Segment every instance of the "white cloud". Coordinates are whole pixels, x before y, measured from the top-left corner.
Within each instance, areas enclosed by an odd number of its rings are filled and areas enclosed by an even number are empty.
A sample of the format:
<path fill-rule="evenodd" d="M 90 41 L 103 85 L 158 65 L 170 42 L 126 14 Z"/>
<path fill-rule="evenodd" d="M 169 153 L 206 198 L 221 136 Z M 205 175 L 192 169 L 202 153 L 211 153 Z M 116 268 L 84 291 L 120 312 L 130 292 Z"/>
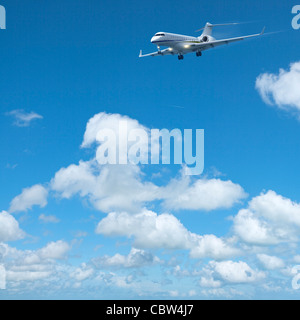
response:
<path fill-rule="evenodd" d="M 121 236 L 134 237 L 134 246 L 140 248 L 155 248 L 178 249 L 185 249 L 189 247 L 191 240 L 191 234 L 180 222 L 177 218 L 169 214 L 158 215 L 151 211 L 145 210 L 141 213 L 132 215 L 124 212 L 122 213 L 110 213 L 107 217 L 100 221 L 96 229 L 96 233 L 108 236 Z"/>
<path fill-rule="evenodd" d="M 223 181 L 219 179 L 199 179 L 193 182 L 192 183 L 190 177 L 181 176 L 183 178 L 172 180 L 166 187 L 162 189 L 164 200 L 164 204 L 167 208 L 177 210 L 204 210 L 209 211 L 224 208 L 231 208 L 234 204 L 247 197 L 247 195 L 241 186 L 230 181 Z"/>
<path fill-rule="evenodd" d="M 42 214 L 39 216 L 39 220 L 44 223 L 57 223 L 61 221 L 56 217 L 52 215 L 46 216 L 48 215 Z"/>
<path fill-rule="evenodd" d="M 176 265 L 173 269 L 172 272 L 168 272 L 177 277 L 185 277 L 190 276 L 190 274 L 189 270 L 185 269 L 182 269 L 180 265 Z"/>
<path fill-rule="evenodd" d="M 282 196 L 273 191 L 268 191 L 267 193 L 263 193 L 259 196 L 252 199 L 249 204 L 249 208 L 254 212 L 260 216 L 277 223 L 282 224 L 286 224 L 295 225 L 300 227 L 300 204 L 293 202 L 289 199 Z"/>
<path fill-rule="evenodd" d="M 13 110 L 13 111 L 6 113 L 6 115 L 13 116 L 15 120 L 14 125 L 21 127 L 26 127 L 30 125 L 32 121 L 36 120 L 37 119 L 42 119 L 44 118 L 40 115 L 34 112 L 26 112 L 23 110 Z"/>
<path fill-rule="evenodd" d="M 133 268 L 137 268 L 149 265 L 153 265 L 155 263 L 159 262 L 159 258 L 155 257 L 150 253 L 140 249 L 132 248 L 130 252 L 127 256 L 117 254 L 111 257 L 110 256 L 106 256 L 99 258 L 93 259 L 94 263 L 98 266 L 107 267 L 118 267 Z"/>
<path fill-rule="evenodd" d="M 27 211 L 27 210 L 32 208 L 33 206 L 37 205 L 41 207 L 45 207 L 47 204 L 47 200 L 48 192 L 42 185 L 38 184 L 33 186 L 29 188 L 23 189 L 21 194 L 15 197 L 11 202 L 9 211 L 12 213 L 15 212 Z"/>
<path fill-rule="evenodd" d="M 223 261 L 221 262 L 211 262 L 210 265 L 213 269 L 225 282 L 234 283 L 247 283 L 256 282 L 261 280 L 265 278 L 265 273 L 261 271 L 254 270 L 246 263 L 242 261 L 237 262 L 229 261 Z"/>
<path fill-rule="evenodd" d="M 246 242 L 251 244 L 264 245 L 270 245 L 278 243 L 278 240 L 271 226 L 265 221 L 255 216 L 254 213 L 246 209 L 242 209 L 234 218 L 234 223 L 233 228 L 234 232 L 238 235 L 240 239 Z"/>
<path fill-rule="evenodd" d="M 48 243 L 46 246 L 36 250 L 21 250 L 11 247 L 4 243 L 0 243 L 0 261 L 5 266 L 7 283 L 14 282 L 14 287 L 16 288 L 17 283 L 24 282 L 34 283 L 40 280 L 47 280 L 47 287 L 51 282 L 50 277 L 54 276 L 58 272 L 59 266 L 56 260 L 63 260 L 66 256 L 71 247 L 65 242 L 61 240 L 60 241 Z M 29 287 L 26 289 L 30 290 L 33 288 Z"/>
<path fill-rule="evenodd" d="M 94 192 L 93 191 L 96 187 L 97 182 L 97 178 L 94 172 L 94 168 L 92 163 L 88 162 L 80 161 L 78 165 L 73 164 L 66 168 L 60 169 L 55 175 L 51 182 L 51 186 L 52 190 L 59 192 L 63 198 L 70 199 L 74 195 L 78 193 L 82 197 Z"/>
<path fill-rule="evenodd" d="M 80 268 L 76 268 L 71 274 L 71 277 L 75 278 L 76 280 L 80 282 L 85 280 L 91 277 L 94 273 L 94 269 L 88 266 L 84 263 L 83 263 Z"/>
<path fill-rule="evenodd" d="M 293 202 L 289 199 L 277 194 L 273 191 L 268 191 L 252 199 L 249 203 L 248 209 L 243 209 L 233 218 L 234 223 L 233 228 L 234 232 L 244 241 L 252 244 L 267 245 L 276 244 L 282 242 L 291 242 L 298 241 L 298 236 L 300 225 L 300 204 Z"/>
<path fill-rule="evenodd" d="M 222 283 L 220 280 L 215 280 L 211 275 L 209 276 L 202 276 L 199 283 L 201 287 L 213 288 L 217 288 L 221 287 Z"/>
<path fill-rule="evenodd" d="M 4 243 L 0 243 L 0 259 L 2 255 L 3 260 L 13 261 L 14 268 L 22 266 L 31 266 L 39 267 L 45 264 L 51 263 L 55 260 L 62 260 L 66 258 L 68 252 L 70 251 L 71 247 L 68 243 L 62 240 L 59 240 L 55 242 L 50 242 L 45 246 L 39 249 L 35 250 L 24 250 L 24 251 L 11 247 Z"/>
<path fill-rule="evenodd" d="M 283 260 L 279 258 L 274 256 L 270 256 L 265 254 L 258 254 L 257 256 L 260 261 L 264 266 L 267 269 L 272 270 L 284 268 L 285 264 Z"/>
<path fill-rule="evenodd" d="M 3 210 L 0 214 L 0 242 L 2 242 L 13 241 L 21 239 L 25 237 L 25 232 L 20 229 L 19 224 L 15 218 L 11 215 L 8 213 L 4 211 Z"/>
<path fill-rule="evenodd" d="M 46 279 L 51 275 L 51 271 L 7 271 L 6 273 L 7 281 L 21 282 L 22 281 L 35 281 L 43 279 Z"/>
<path fill-rule="evenodd" d="M 108 114 L 103 112 L 93 116 L 87 123 L 86 130 L 84 134 L 84 138 L 81 147 L 86 148 L 91 147 L 94 143 L 98 143 L 97 138 L 98 133 L 102 130 L 109 129 L 113 131 L 116 135 L 117 139 L 117 146 L 118 148 L 119 139 L 122 139 L 121 132 L 119 132 L 120 126 L 119 128 L 120 123 L 125 122 L 127 126 L 128 134 L 131 130 L 142 129 L 146 131 L 146 132 L 150 132 L 149 129 L 142 125 L 136 120 L 119 114 Z M 148 141 L 146 142 L 148 147 Z"/>
<path fill-rule="evenodd" d="M 51 181 L 51 189 L 55 191 L 62 197 L 68 199 L 77 194 L 83 197 L 87 197 L 96 209 L 107 213 L 113 211 L 123 211 L 136 212 L 149 202 L 157 200 L 162 200 L 165 208 L 178 210 L 182 209 L 191 210 L 204 210 L 208 211 L 223 208 L 229 208 L 247 196 L 242 187 L 230 181 L 199 179 L 193 182 L 189 177 L 182 176 L 182 178 L 173 180 L 165 187 L 160 187 L 148 181 L 144 181 L 142 172 L 140 166 L 130 165 L 111 165 L 99 166 L 96 161 L 90 161 L 88 162 L 80 161 L 78 165 L 73 164 L 68 167 L 59 170 Z"/>
<path fill-rule="evenodd" d="M 154 201 L 158 196 L 158 187 L 150 182 L 142 181 L 142 173 L 140 168 L 136 166 L 129 165 L 125 166 L 110 166 L 103 168 L 99 177 L 99 187 L 94 194 L 94 204 L 97 209 L 105 212 L 109 212 L 113 210 L 124 210 L 133 212 L 140 210 L 143 204 L 149 202 Z"/>
<path fill-rule="evenodd" d="M 211 288 L 221 294 L 223 284 L 255 283 L 265 278 L 266 274 L 242 261 L 226 261 L 243 252 L 235 248 L 237 239 L 252 245 L 272 245 L 297 240 L 300 224 L 300 205 L 271 191 L 265 192 L 249 201 L 247 208 L 241 209 L 233 219 L 234 238 L 220 238 L 212 234 L 204 235 L 193 233 L 186 228 L 177 217 L 168 213 L 158 214 L 145 208 L 155 208 L 160 200 L 164 209 L 180 210 L 209 211 L 223 208 L 227 209 L 238 203 L 247 196 L 242 187 L 232 182 L 219 179 L 200 179 L 182 176 L 167 183 L 163 186 L 148 182 L 140 166 L 100 166 L 95 159 L 88 161 L 80 161 L 78 165 L 72 164 L 56 173 L 50 184 L 51 189 L 63 198 L 68 199 L 76 195 L 86 199 L 98 210 L 108 213 L 97 225 L 96 233 L 107 236 L 123 236 L 131 239 L 134 247 L 128 254 L 106 255 L 91 261 L 99 268 L 135 268 L 155 265 L 160 260 L 146 249 L 183 250 L 187 251 L 192 259 L 202 259 L 201 267 L 211 259 L 215 260 L 208 264 L 209 272 L 203 275 L 203 268 L 197 274 L 192 272 L 188 264 L 165 264 L 166 268 L 175 268 L 168 275 L 180 277 L 189 277 L 202 276 L 196 282 L 205 288 Z M 8 249 L 0 243 L 0 262 L 6 261 L 9 281 L 33 281 L 47 279 L 54 275 L 60 280 L 63 268 L 69 277 L 69 288 L 73 287 L 72 280 L 78 288 L 83 280 L 96 278 L 100 271 L 86 263 L 77 268 L 63 265 L 63 261 L 71 248 L 67 242 L 61 241 L 51 242 L 41 249 L 20 252 L 12 248 Z M 11 202 L 11 211 L 26 211 L 34 205 L 46 206 L 48 191 L 39 184 L 25 190 Z M 98 128 L 114 125 L 119 116 L 101 114 L 88 123 L 82 147 L 97 146 L 96 136 Z M 242 243 L 240 249 L 246 248 L 252 255 L 248 260 L 260 262 L 269 270 L 278 269 L 285 265 L 282 259 L 271 255 L 261 254 L 262 249 Z M 135 289 L 139 292 L 145 292 L 141 284 L 135 283 L 132 275 L 128 275 L 132 270 L 122 270 L 122 276 L 116 276 L 106 282 L 114 285 L 118 288 Z M 57 217 L 40 214 L 39 220 L 45 222 L 58 222 Z M 6 233 L 8 228 L 2 223 L 0 214 L 0 241 L 7 241 L 6 237 L 1 238 L 2 226 Z M 9 223 L 17 223 L 12 216 L 7 213 Z M 165 290 L 175 292 L 177 288 L 168 286 Z M 140 126 L 134 119 L 131 126 Z M 297 251 L 294 245 L 292 255 Z M 266 251 L 272 255 L 272 249 Z M 82 237 L 85 233 L 75 235 Z M 12 238 L 16 239 L 17 231 Z M 58 269 L 61 273 L 55 274 Z"/>
<path fill-rule="evenodd" d="M 71 248 L 70 248 L 69 244 L 61 240 L 60 240 L 56 242 L 51 242 L 47 244 L 44 248 L 40 249 L 37 251 L 37 255 L 43 259 L 49 259 L 60 260 L 65 258 L 67 256 L 66 255 Z"/>
<path fill-rule="evenodd" d="M 111 213 L 105 218 L 100 221 L 96 229 L 96 233 L 108 236 L 124 236 L 134 238 L 134 246 L 139 248 L 174 249 L 182 249 L 189 250 L 192 258 L 205 258 L 209 257 L 217 260 L 227 258 L 237 254 L 237 250 L 233 248 L 223 240 L 213 235 L 206 235 L 202 236 L 189 232 L 177 218 L 170 214 L 164 214 L 158 215 L 154 212 L 145 210 L 141 213 L 132 215 L 127 213 Z"/>
<path fill-rule="evenodd" d="M 247 196 L 242 187 L 230 181 L 223 181 L 219 179 L 192 179 L 182 174 L 181 178 L 173 180 L 165 186 L 158 186 L 149 181 L 145 181 L 144 175 L 139 166 L 135 165 L 100 165 L 94 157 L 91 161 L 80 161 L 78 165 L 72 164 L 66 168 L 60 169 L 51 181 L 51 189 L 55 191 L 62 197 L 68 199 L 77 194 L 81 197 L 87 197 L 94 207 L 98 210 L 108 213 L 114 211 L 138 212 L 150 202 L 157 200 L 162 201 L 164 206 L 169 209 L 204 210 L 208 211 L 223 208 L 229 208 Z M 127 122 L 128 131 L 135 129 L 142 129 L 147 132 L 151 131 L 134 120 L 118 114 L 113 114 L 99 113 L 90 119 L 87 124 L 82 145 L 83 148 L 95 147 L 96 153 L 100 143 L 96 141 L 99 130 L 110 129 L 116 132 L 117 142 L 123 137 L 119 131 L 119 124 L 123 121 Z"/>
<path fill-rule="evenodd" d="M 206 258 L 208 257 L 217 260 L 221 260 L 237 255 L 240 251 L 232 247 L 223 240 L 219 238 L 214 235 L 205 235 L 203 236 L 199 236 L 198 240 L 196 245 L 191 248 L 190 254 L 192 258 Z"/>
<path fill-rule="evenodd" d="M 298 112 L 300 111 L 300 89 L 299 91 L 300 83 L 300 62 L 290 64 L 290 70 L 286 70 L 280 69 L 278 74 L 264 73 L 259 76 L 256 81 L 256 88 L 259 92 L 263 100 L 268 104 L 276 104 L 280 108 L 293 111 L 294 110 Z"/>
<path fill-rule="evenodd" d="M 144 203 L 155 200 L 158 196 L 158 187 L 150 182 L 143 182 L 141 169 L 137 166 L 131 165 L 122 166 L 116 165 L 109 165 L 100 167 L 95 161 L 85 162 L 81 161 L 78 165 L 71 165 L 58 171 L 51 182 L 51 188 L 63 197 L 68 199 L 76 194 L 89 199 L 96 209 L 105 212 L 109 212 L 115 210 L 138 211 Z"/>

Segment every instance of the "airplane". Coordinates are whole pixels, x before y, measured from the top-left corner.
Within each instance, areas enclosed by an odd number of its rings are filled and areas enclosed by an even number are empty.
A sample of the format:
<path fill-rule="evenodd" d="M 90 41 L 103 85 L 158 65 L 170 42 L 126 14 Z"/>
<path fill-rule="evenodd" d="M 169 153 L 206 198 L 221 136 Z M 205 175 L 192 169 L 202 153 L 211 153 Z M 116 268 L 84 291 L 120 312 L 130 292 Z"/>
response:
<path fill-rule="evenodd" d="M 139 56 L 140 58 L 145 57 L 151 56 L 178 55 L 178 60 L 183 60 L 185 54 L 195 52 L 197 57 L 202 56 L 202 52 L 209 49 L 222 45 L 243 40 L 247 38 L 255 37 L 263 35 L 265 30 L 265 26 L 260 34 L 254 34 L 245 36 L 226 39 L 216 40 L 212 35 L 213 28 L 217 26 L 235 25 L 239 23 L 214 24 L 207 22 L 204 28 L 197 30 L 197 32 L 204 30 L 200 37 L 187 36 L 178 34 L 162 32 L 158 32 L 152 37 L 151 42 L 157 46 L 158 50 L 159 51 L 147 54 L 143 54 L 141 49 Z M 161 51 L 161 46 L 169 47 Z"/>

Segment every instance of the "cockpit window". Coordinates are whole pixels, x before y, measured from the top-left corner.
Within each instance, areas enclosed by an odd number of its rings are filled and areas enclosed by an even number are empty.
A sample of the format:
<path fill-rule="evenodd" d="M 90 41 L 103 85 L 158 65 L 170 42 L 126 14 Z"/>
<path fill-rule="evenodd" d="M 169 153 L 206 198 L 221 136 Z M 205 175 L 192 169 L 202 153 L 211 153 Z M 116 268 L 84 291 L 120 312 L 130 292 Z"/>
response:
<path fill-rule="evenodd" d="M 165 36 L 165 34 L 163 33 L 158 33 L 154 36 Z"/>

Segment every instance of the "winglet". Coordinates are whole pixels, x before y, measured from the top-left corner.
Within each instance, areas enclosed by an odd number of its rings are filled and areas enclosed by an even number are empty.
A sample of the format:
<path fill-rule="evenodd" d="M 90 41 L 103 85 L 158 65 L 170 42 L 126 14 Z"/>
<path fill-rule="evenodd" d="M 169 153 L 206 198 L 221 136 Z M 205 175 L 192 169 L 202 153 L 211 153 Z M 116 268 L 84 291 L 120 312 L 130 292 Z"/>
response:
<path fill-rule="evenodd" d="M 267 27 L 264 27 L 260 34 L 261 35 L 263 35 L 265 32 L 265 28 Z"/>
<path fill-rule="evenodd" d="M 142 50 L 140 50 L 139 57 L 140 57 L 144 56 L 142 54 Z"/>

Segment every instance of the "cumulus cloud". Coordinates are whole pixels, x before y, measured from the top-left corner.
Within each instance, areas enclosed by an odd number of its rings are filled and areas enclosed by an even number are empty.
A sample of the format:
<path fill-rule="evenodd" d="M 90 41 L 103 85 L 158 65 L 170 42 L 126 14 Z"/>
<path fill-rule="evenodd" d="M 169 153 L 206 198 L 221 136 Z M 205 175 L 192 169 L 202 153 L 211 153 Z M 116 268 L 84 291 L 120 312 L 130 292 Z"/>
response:
<path fill-rule="evenodd" d="M 55 191 L 63 198 L 69 199 L 76 194 L 88 198 L 95 208 L 107 213 L 115 210 L 122 211 L 139 211 L 146 203 L 158 200 L 163 201 L 163 206 L 169 209 L 179 210 L 183 209 L 188 210 L 202 210 L 209 211 L 224 208 L 229 208 L 246 197 L 247 195 L 241 186 L 230 181 L 224 181 L 217 179 L 197 179 L 193 182 L 189 177 L 183 176 L 181 178 L 172 180 L 167 186 L 158 186 L 149 181 L 144 181 L 143 173 L 139 166 L 131 165 L 109 165 L 99 166 L 96 161 L 80 161 L 78 165 L 73 164 L 66 168 L 60 169 L 55 175 L 51 182 L 51 189 Z"/>
<path fill-rule="evenodd" d="M 108 236 L 121 236 L 134 237 L 134 246 L 140 248 L 155 248 L 178 249 L 184 249 L 189 247 L 191 235 L 178 219 L 169 214 L 158 215 L 154 212 L 145 209 L 142 213 L 132 215 L 124 212 L 122 213 L 111 213 L 105 218 L 100 221 L 96 229 L 96 233 Z"/>
<path fill-rule="evenodd" d="M 126 123 L 127 131 L 129 132 L 135 130 L 141 129 L 147 132 L 151 131 L 136 120 L 123 115 L 117 114 L 108 114 L 104 112 L 100 113 L 95 115 L 88 121 L 84 135 L 84 138 L 81 147 L 86 148 L 91 147 L 95 143 L 99 143 L 97 137 L 100 131 L 108 129 L 112 130 L 115 134 L 117 139 L 117 148 L 123 132 L 120 132 L 120 123 Z M 148 141 L 144 141 L 148 145 Z"/>
<path fill-rule="evenodd" d="M 56 242 L 51 242 L 47 244 L 44 248 L 40 249 L 37 251 L 37 255 L 43 259 L 49 259 L 60 260 L 65 258 L 67 253 L 71 249 L 70 245 L 67 242 L 60 240 Z"/>
<path fill-rule="evenodd" d="M 209 211 L 224 208 L 231 208 L 234 204 L 247 197 L 247 195 L 241 186 L 230 181 L 223 181 L 219 179 L 197 179 L 193 183 L 189 177 L 184 176 L 180 179 L 173 179 L 162 191 L 164 195 L 164 204 L 167 208 L 177 210 L 202 210 Z"/>
<path fill-rule="evenodd" d="M 51 189 L 60 193 L 62 198 L 69 199 L 76 194 L 78 194 L 83 197 L 93 192 L 97 184 L 97 180 L 94 167 L 92 163 L 88 162 L 80 161 L 78 165 L 73 164 L 65 168 L 60 169 L 55 175 L 51 182 Z"/>
<path fill-rule="evenodd" d="M 254 213 L 246 209 L 242 209 L 234 218 L 234 222 L 233 229 L 235 233 L 239 236 L 241 240 L 245 241 L 247 243 L 261 245 L 270 245 L 278 243 L 278 239 L 272 227 L 264 220 L 254 215 Z"/>
<path fill-rule="evenodd" d="M 85 280 L 91 277 L 94 273 L 94 269 L 86 264 L 87 263 L 82 263 L 80 267 L 75 269 L 71 274 L 71 277 L 75 278 L 76 280 L 80 282 Z"/>
<path fill-rule="evenodd" d="M 158 187 L 151 182 L 143 181 L 143 174 L 139 166 L 133 165 L 100 165 L 96 157 L 90 161 L 80 161 L 78 165 L 73 164 L 66 168 L 63 168 L 57 172 L 51 182 L 51 188 L 63 197 L 68 199 L 77 194 L 83 197 L 87 197 L 96 209 L 100 210 L 107 213 L 115 210 L 138 211 L 144 203 L 158 199 Z M 97 114 L 88 121 L 81 147 L 86 148 L 95 147 L 96 155 L 102 143 L 98 138 L 100 132 L 104 130 L 111 130 L 115 134 L 116 140 L 115 146 L 118 150 L 119 142 L 126 138 L 121 125 L 125 123 L 128 133 L 133 130 L 143 130 L 149 133 L 149 129 L 140 124 L 138 121 L 119 114 L 108 114 L 103 112 Z M 148 149 L 148 140 L 143 142 Z"/>
<path fill-rule="evenodd" d="M 68 199 L 77 194 L 83 197 L 88 197 L 95 208 L 104 212 L 109 212 L 113 210 L 119 210 L 136 211 L 140 209 L 143 203 L 155 200 L 158 196 L 158 187 L 151 183 L 142 181 L 142 173 L 140 167 L 132 165 L 123 166 L 115 165 L 111 165 L 99 167 L 95 161 L 85 162 L 81 161 L 78 165 L 71 165 L 67 168 L 63 168 L 57 172 L 51 182 L 51 188 L 63 197 Z"/>
<path fill-rule="evenodd" d="M 198 236 L 198 240 L 194 246 L 192 246 L 190 254 L 192 258 L 207 258 L 207 257 L 218 260 L 222 260 L 236 255 L 240 253 L 239 250 L 231 246 L 222 239 L 219 238 L 214 235 L 206 235 L 202 236 Z"/>
<path fill-rule="evenodd" d="M 267 269 L 271 270 L 280 269 L 284 267 L 285 265 L 284 261 L 281 259 L 275 256 L 271 256 L 264 254 L 258 254 L 257 256 L 260 261 L 264 266 Z"/>
<path fill-rule="evenodd" d="M 117 254 L 113 256 L 106 256 L 99 258 L 93 259 L 93 261 L 97 267 L 114 267 L 137 268 L 152 265 L 159 262 L 159 259 L 151 254 L 151 253 L 146 251 L 134 248 L 132 248 L 130 252 L 127 256 Z"/>
<path fill-rule="evenodd" d="M 192 258 L 205 258 L 209 257 L 217 260 L 227 258 L 237 254 L 239 252 L 223 240 L 213 235 L 207 235 L 201 236 L 188 231 L 177 218 L 170 214 L 164 214 L 158 215 L 153 211 L 145 210 L 139 214 L 117 213 L 111 213 L 105 218 L 100 221 L 96 229 L 96 233 L 108 236 L 125 236 L 130 238 L 134 237 L 134 246 L 138 248 L 167 249 L 173 250 L 178 249 L 182 249 L 189 250 Z"/>
<path fill-rule="evenodd" d="M 40 280 L 49 280 L 49 277 L 54 275 L 57 270 L 57 261 L 65 259 L 68 253 L 71 248 L 68 243 L 61 240 L 55 242 L 51 242 L 39 249 L 35 250 L 19 250 L 4 243 L 0 243 L 0 261 L 5 266 L 6 272 L 6 280 L 9 282 L 19 283 L 20 282 L 34 282 Z"/>
<path fill-rule="evenodd" d="M 299 112 L 300 110 L 300 93 L 299 89 L 300 85 L 300 62 L 296 62 L 291 64 L 289 70 L 280 69 L 278 74 L 266 73 L 260 75 L 256 80 L 256 87 L 265 103 L 270 104 L 276 104 L 279 108 Z"/>
<path fill-rule="evenodd" d="M 0 214 L 0 242 L 14 241 L 17 240 L 21 239 L 25 237 L 25 233 L 24 231 L 20 229 L 19 224 L 15 218 L 11 215 L 8 213 L 4 211 L 3 210 Z"/>
<path fill-rule="evenodd" d="M 14 125 L 18 126 L 19 127 L 26 127 L 30 125 L 32 121 L 39 119 L 43 119 L 44 118 L 40 115 L 34 112 L 26 112 L 23 110 L 14 110 L 7 113 L 5 114 L 14 118 Z"/>
<path fill-rule="evenodd" d="M 289 199 L 277 194 L 276 192 L 270 190 L 266 193 L 263 193 L 259 196 L 252 199 L 249 204 L 249 208 L 254 212 L 259 215 L 264 217 L 269 220 L 270 220 L 279 224 L 283 224 L 296 225 L 300 228 L 300 204 L 292 201 Z"/>
<path fill-rule="evenodd" d="M 32 187 L 23 189 L 21 194 L 15 197 L 11 202 L 9 212 L 13 213 L 15 212 L 19 212 L 26 211 L 36 205 L 40 206 L 41 207 L 45 207 L 47 204 L 48 190 L 39 184 L 33 186 Z"/>
<path fill-rule="evenodd" d="M 27 266 L 26 269 L 30 266 L 39 266 L 50 263 L 52 261 L 58 260 L 62 260 L 66 259 L 68 253 L 71 249 L 71 247 L 66 241 L 60 240 L 55 242 L 54 241 L 50 242 L 45 246 L 39 249 L 35 250 L 20 251 L 1 244 L 2 248 L 2 252 L 4 250 L 3 256 L 12 258 L 17 262 L 13 265 L 23 266 Z"/>
<path fill-rule="evenodd" d="M 246 263 L 242 261 L 237 262 L 231 261 L 224 261 L 220 262 L 211 262 L 210 265 L 216 274 L 222 278 L 225 282 L 234 283 L 251 283 L 259 281 L 265 278 L 266 274 L 263 272 L 258 270 L 254 270 Z"/>
<path fill-rule="evenodd" d="M 243 199 L 247 196 L 242 187 L 230 181 L 223 181 L 219 179 L 192 179 L 182 174 L 180 178 L 174 179 L 165 186 L 158 186 L 151 182 L 146 180 L 140 166 L 134 165 L 100 165 L 95 158 L 89 161 L 80 161 L 78 165 L 72 164 L 65 168 L 59 170 L 51 181 L 51 189 L 57 192 L 61 197 L 68 199 L 75 195 L 82 197 L 87 197 L 94 207 L 99 210 L 108 213 L 112 211 L 119 211 L 136 212 L 140 210 L 148 203 L 158 200 L 163 202 L 163 206 L 168 209 L 181 210 L 203 210 L 208 211 L 223 208 L 229 208 Z M 118 142 L 120 138 L 120 132 L 119 124 L 123 121 L 127 122 L 128 131 L 141 129 L 147 132 L 151 131 L 134 120 L 118 114 L 99 113 L 90 119 L 87 124 L 82 145 L 85 148 L 95 147 L 97 154 L 97 149 L 101 143 L 97 139 L 98 132 L 105 129 L 110 129 L 116 132 Z"/>
<path fill-rule="evenodd" d="M 253 255 L 249 258 L 270 271 L 285 267 L 283 260 L 272 255 L 271 247 L 264 251 L 264 246 L 297 241 L 300 227 L 300 205 L 271 191 L 265 192 L 254 198 L 232 218 L 234 237 L 218 237 L 212 234 L 201 235 L 189 231 L 178 218 L 169 213 L 158 213 L 149 210 L 159 206 L 166 212 L 180 210 L 207 211 L 230 208 L 248 196 L 241 186 L 229 180 L 189 177 L 182 175 L 162 185 L 157 185 L 147 178 L 140 166 L 132 165 L 123 166 L 99 165 L 93 155 L 91 161 L 81 161 L 77 164 L 72 164 L 57 171 L 50 184 L 50 190 L 66 200 L 76 196 L 86 199 L 94 208 L 108 214 L 97 225 L 95 233 L 112 237 L 128 237 L 134 248 L 127 254 L 103 255 L 77 268 L 63 265 L 63 260 L 67 258 L 71 247 L 66 241 L 51 242 L 38 250 L 28 250 L 21 252 L 0 242 L 0 262 L 6 262 L 7 274 L 9 281 L 21 282 L 48 279 L 59 269 L 60 275 L 64 269 L 68 277 L 72 288 L 72 280 L 78 288 L 84 280 L 101 278 L 99 269 L 107 268 L 126 269 L 150 266 L 161 261 L 149 250 L 182 250 L 187 252 L 192 259 L 201 259 L 205 268 L 193 273 L 188 264 L 183 267 L 178 262 L 164 266 L 175 269 L 165 274 L 178 277 L 201 277 L 196 281 L 204 288 L 210 288 L 216 293 L 226 294 L 222 286 L 226 284 L 255 284 L 266 277 L 265 273 L 249 266 L 246 262 L 229 260 L 243 255 L 242 249 L 247 248 Z M 136 121 L 120 115 L 110 115 L 102 113 L 95 116 L 88 122 L 82 145 L 83 148 L 94 148 L 96 152 L 100 144 L 96 137 L 100 129 L 111 127 L 118 131 L 117 123 L 121 120 L 127 120 L 131 128 L 145 128 Z M 39 184 L 23 190 L 21 194 L 13 199 L 10 208 L 10 212 L 25 211 L 36 205 L 43 207 L 47 204 L 48 190 Z M 24 236 L 17 221 L 7 212 L 0 214 L 0 241 L 16 240 Z M 106 273 L 103 281 L 118 288 L 133 289 L 138 288 L 138 292 L 145 292 L 143 286 L 138 281 L 134 284 L 132 275 L 123 275 L 133 270 L 122 270 L 122 276 Z M 39 220 L 46 223 L 54 223 L 59 221 L 56 217 L 40 214 Z M 295 246 L 291 255 L 296 255 Z M 11 233 L 6 225 L 11 225 Z M 75 236 L 85 236 L 86 232 Z M 154 288 L 161 289 L 161 284 Z"/>
<path fill-rule="evenodd" d="M 242 261 L 237 261 L 228 260 L 219 262 L 215 261 L 211 261 L 200 271 L 201 277 L 199 283 L 201 287 L 206 288 L 204 292 L 210 292 L 210 294 L 215 294 L 221 291 L 221 296 L 226 296 L 225 292 L 222 292 L 223 286 L 227 284 L 231 284 L 235 285 L 242 284 L 247 284 L 256 283 L 265 279 L 266 275 L 263 271 L 251 268 L 246 262 Z"/>
<path fill-rule="evenodd" d="M 267 245 L 276 244 L 282 242 L 292 241 L 297 241 L 300 224 L 300 205 L 270 190 L 254 198 L 250 201 L 247 209 L 242 209 L 233 219 L 234 223 L 233 228 L 234 232 L 244 241 L 251 244 Z"/>

